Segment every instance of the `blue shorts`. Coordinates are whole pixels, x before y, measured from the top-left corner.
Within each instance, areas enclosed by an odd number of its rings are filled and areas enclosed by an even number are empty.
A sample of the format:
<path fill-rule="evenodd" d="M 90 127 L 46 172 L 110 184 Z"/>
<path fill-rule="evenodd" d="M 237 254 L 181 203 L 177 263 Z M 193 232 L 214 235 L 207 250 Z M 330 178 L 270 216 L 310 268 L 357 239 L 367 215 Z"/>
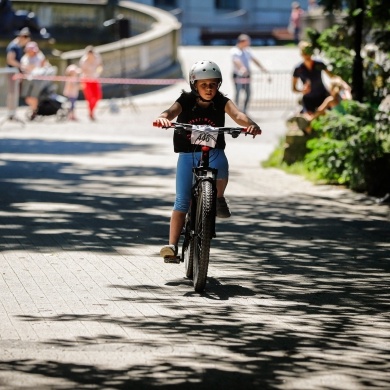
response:
<path fill-rule="evenodd" d="M 191 200 L 192 178 L 192 168 L 197 166 L 201 153 L 200 151 L 195 153 L 179 153 L 176 176 L 176 197 L 174 205 L 174 210 L 176 211 L 187 212 L 189 208 Z M 217 179 L 227 179 L 229 174 L 229 165 L 224 150 L 220 149 L 214 149 L 210 151 L 210 167 L 218 169 Z"/>

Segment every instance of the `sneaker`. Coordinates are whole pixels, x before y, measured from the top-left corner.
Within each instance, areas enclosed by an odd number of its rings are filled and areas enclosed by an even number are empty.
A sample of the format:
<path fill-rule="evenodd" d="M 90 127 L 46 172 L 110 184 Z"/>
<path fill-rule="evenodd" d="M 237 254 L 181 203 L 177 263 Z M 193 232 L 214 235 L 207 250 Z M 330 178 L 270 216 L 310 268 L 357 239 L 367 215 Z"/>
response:
<path fill-rule="evenodd" d="M 160 256 L 164 258 L 171 257 L 176 257 L 178 252 L 178 247 L 174 245 L 165 245 L 161 248 L 160 252 Z"/>
<path fill-rule="evenodd" d="M 230 218 L 228 217 L 232 216 L 225 198 L 223 197 L 219 197 L 221 198 L 217 198 L 217 217 L 222 218 Z"/>

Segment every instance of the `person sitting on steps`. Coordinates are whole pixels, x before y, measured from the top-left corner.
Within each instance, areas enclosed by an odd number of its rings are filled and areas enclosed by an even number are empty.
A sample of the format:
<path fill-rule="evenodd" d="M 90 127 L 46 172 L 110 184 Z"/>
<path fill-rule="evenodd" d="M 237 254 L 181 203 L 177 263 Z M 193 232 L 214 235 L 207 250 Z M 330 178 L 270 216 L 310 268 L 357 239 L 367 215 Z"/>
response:
<path fill-rule="evenodd" d="M 349 85 L 342 80 L 341 78 L 336 76 L 331 79 L 329 88 L 330 96 L 324 99 L 323 103 L 321 104 L 315 112 L 305 112 L 290 119 L 289 122 L 296 122 L 299 129 L 303 131 L 306 134 L 312 134 L 311 123 L 312 121 L 320 116 L 325 114 L 328 110 L 333 109 L 342 113 L 344 112 L 341 103 L 344 100 L 351 100 L 352 98 L 351 91 Z"/>
<path fill-rule="evenodd" d="M 302 94 L 302 109 L 300 114 L 304 114 L 313 115 L 326 100 L 330 95 L 322 79 L 322 72 L 325 72 L 332 80 L 336 77 L 322 61 L 313 59 L 313 46 L 308 42 L 302 40 L 299 44 L 300 53 L 303 59 L 302 63 L 295 67 L 292 78 L 292 88 L 293 92 L 300 93 Z M 338 77 L 339 82 L 343 84 L 343 90 L 350 92 L 351 88 L 345 81 Z M 289 119 L 288 123 L 295 122 L 298 118 L 302 118 L 302 115 L 296 115 Z M 300 80 L 302 84 L 302 88 L 297 87 Z"/>

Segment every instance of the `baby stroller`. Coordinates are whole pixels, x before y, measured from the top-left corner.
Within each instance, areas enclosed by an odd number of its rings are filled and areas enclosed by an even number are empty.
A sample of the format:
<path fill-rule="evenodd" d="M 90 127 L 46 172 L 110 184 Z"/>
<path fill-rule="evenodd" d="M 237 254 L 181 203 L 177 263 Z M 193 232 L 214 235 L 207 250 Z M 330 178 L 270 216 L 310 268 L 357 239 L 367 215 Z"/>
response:
<path fill-rule="evenodd" d="M 69 110 L 66 106 L 67 101 L 68 101 L 66 97 L 57 94 L 55 85 L 49 84 L 42 90 L 38 98 L 38 108 L 35 116 L 50 116 L 55 115 L 58 121 L 62 121 L 67 119 Z"/>
<path fill-rule="evenodd" d="M 33 113 L 28 111 L 27 116 L 29 120 L 55 115 L 58 121 L 65 120 L 68 115 L 69 109 L 64 106 L 68 99 L 56 93 L 57 89 L 56 85 L 48 80 L 41 80 L 38 79 L 34 80 L 23 80 L 22 89 L 22 96 L 33 96 L 38 98 L 38 109 Z M 33 71 L 32 75 L 41 76 L 50 76 L 56 74 L 56 67 L 50 66 L 48 67 L 40 68 Z"/>

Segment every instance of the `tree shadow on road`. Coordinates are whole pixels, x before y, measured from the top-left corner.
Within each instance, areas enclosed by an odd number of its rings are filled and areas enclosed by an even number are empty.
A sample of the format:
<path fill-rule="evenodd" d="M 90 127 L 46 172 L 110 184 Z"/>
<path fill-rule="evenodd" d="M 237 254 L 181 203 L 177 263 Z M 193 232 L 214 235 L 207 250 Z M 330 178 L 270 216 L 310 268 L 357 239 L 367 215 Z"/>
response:
<path fill-rule="evenodd" d="M 122 154 L 143 153 L 147 156 L 159 151 L 151 145 L 134 145 L 126 143 L 56 142 L 36 140 L 31 141 L 19 140 L 2 140 L 2 153 L 16 153 L 18 157 L 14 160 L 3 160 L 0 166 L 0 202 L 3 213 L 0 218 L 1 230 L 0 239 L 3 243 L 0 250 L 25 249 L 50 250 L 59 246 L 75 250 L 112 251 L 116 245 L 123 245 L 124 240 L 135 245 L 140 243 L 150 232 L 149 239 L 161 241 L 163 236 L 161 226 L 166 226 L 166 218 L 157 219 L 148 213 L 149 210 L 163 210 L 172 207 L 172 198 L 164 199 L 159 195 L 159 188 L 165 191 L 163 179 L 168 177 L 173 180 L 174 170 L 169 168 L 145 165 L 141 158 L 139 166 L 129 165 L 115 165 L 118 154 Z M 101 163 L 106 159 L 114 159 L 113 166 Z"/>
<path fill-rule="evenodd" d="M 389 383 L 388 371 L 389 313 L 390 299 L 388 293 L 390 228 L 386 216 L 363 204 L 355 208 L 354 200 L 345 195 L 338 197 L 311 197 L 297 191 L 294 196 L 235 197 L 231 202 L 234 213 L 232 219 L 218 222 L 217 238 L 213 240 L 208 283 L 204 295 L 194 294 L 190 281 L 178 278 L 177 272 L 161 271 L 165 277 L 150 283 L 138 283 L 125 273 L 120 281 L 101 286 L 108 298 L 97 302 L 108 306 L 128 305 L 135 309 L 125 315 L 88 311 L 76 314 L 70 311 L 49 315 L 18 315 L 14 320 L 52 326 L 57 324 L 106 326 L 111 330 L 103 334 L 68 337 L 48 337 L 36 347 L 86 354 L 116 352 L 119 356 L 116 368 L 63 358 L 9 359 L 0 361 L 0 372 L 25 374 L 57 384 L 50 388 L 109 388 L 116 389 L 139 388 L 224 388 L 305 389 L 386 388 Z M 165 186 L 173 183 L 174 169 L 139 165 L 101 166 L 98 160 L 108 153 L 135 153 L 141 149 L 147 154 L 157 153 L 151 145 L 112 144 L 104 147 L 91 143 L 79 146 L 82 155 L 95 156 L 94 165 L 83 160 L 55 161 L 42 158 L 4 161 L 0 168 L 1 218 L 1 251 L 27 250 L 42 252 L 59 250 L 117 254 L 117 247 L 156 246 L 166 239 L 168 218 L 173 198 Z M 147 363 L 127 364 L 126 356 L 148 356 Z M 154 256 L 142 257 L 142 265 L 153 269 Z M 154 309 L 145 314 L 141 311 L 145 306 Z M 132 256 L 125 253 L 122 257 L 126 262 Z"/>

